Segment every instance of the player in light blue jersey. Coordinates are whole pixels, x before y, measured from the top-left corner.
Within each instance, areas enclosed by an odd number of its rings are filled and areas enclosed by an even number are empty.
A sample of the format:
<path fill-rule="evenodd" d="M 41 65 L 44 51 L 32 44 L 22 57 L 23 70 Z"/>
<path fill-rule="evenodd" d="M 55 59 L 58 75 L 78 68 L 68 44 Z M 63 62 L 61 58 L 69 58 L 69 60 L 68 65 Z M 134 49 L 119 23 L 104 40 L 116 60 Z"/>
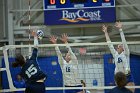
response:
<path fill-rule="evenodd" d="M 34 44 L 35 46 L 32 53 L 31 57 L 29 59 L 25 59 L 25 57 L 21 54 L 16 54 L 15 60 L 16 61 L 12 63 L 12 66 L 15 67 L 21 67 L 21 71 L 20 73 L 21 77 L 25 80 L 26 86 L 25 93 L 45 93 L 45 86 L 44 81 L 46 78 L 46 76 L 40 68 L 37 61 L 37 55 L 38 51 L 37 47 L 38 43 L 38 38 L 36 34 L 34 36 Z"/>
<path fill-rule="evenodd" d="M 63 74 L 63 79 L 65 87 L 82 87 L 82 85 L 79 79 L 77 78 L 79 77 L 78 70 L 78 62 L 77 58 L 70 47 L 71 46 L 66 45 L 68 44 L 68 36 L 66 34 L 62 34 L 61 39 L 60 37 L 61 41 L 65 43 L 68 50 L 68 51 L 65 56 L 66 57 L 63 57 L 61 52 L 58 46 L 55 47 L 56 52 L 58 56 L 58 60 L 62 70 Z M 65 90 L 65 93 L 83 93 L 85 92 L 81 89 L 72 89 L 68 90 Z M 52 37 L 51 35 L 50 40 L 53 44 L 57 44 L 57 37 L 53 36 Z"/>
<path fill-rule="evenodd" d="M 127 76 L 127 85 L 130 86 L 134 86 L 134 82 L 130 69 L 130 52 L 127 44 L 126 41 L 122 28 L 122 23 L 120 22 L 116 22 L 115 27 L 119 29 L 120 37 L 121 35 L 122 44 L 119 44 L 117 47 L 117 49 L 114 48 L 113 44 L 111 44 L 111 41 L 107 31 L 107 26 L 103 25 L 102 30 L 105 34 L 106 40 L 109 48 L 113 56 L 115 65 L 115 69 L 114 74 L 121 71 L 122 72 L 126 74 Z M 130 89 L 133 91 L 134 93 L 134 89 Z"/>

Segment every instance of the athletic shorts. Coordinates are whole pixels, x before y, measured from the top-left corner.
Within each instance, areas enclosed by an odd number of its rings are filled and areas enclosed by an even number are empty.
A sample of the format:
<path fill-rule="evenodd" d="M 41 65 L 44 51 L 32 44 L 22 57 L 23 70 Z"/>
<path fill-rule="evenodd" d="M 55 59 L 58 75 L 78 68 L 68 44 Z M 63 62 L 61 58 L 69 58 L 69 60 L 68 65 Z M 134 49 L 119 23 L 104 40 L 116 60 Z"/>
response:
<path fill-rule="evenodd" d="M 75 93 L 83 91 L 83 89 L 69 89 L 65 90 L 65 93 Z M 82 87 L 82 85 L 78 85 L 76 86 L 64 86 L 67 87 Z"/>
<path fill-rule="evenodd" d="M 27 84 L 26 86 L 25 93 L 45 93 L 45 86 L 44 82 L 35 82 L 33 83 Z"/>

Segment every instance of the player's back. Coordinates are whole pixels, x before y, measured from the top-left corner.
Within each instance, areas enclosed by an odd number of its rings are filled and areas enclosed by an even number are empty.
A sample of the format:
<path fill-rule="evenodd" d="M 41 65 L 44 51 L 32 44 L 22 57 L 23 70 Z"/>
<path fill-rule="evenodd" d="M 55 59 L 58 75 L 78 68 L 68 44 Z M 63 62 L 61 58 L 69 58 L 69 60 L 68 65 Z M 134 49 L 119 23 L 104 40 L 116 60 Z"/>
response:
<path fill-rule="evenodd" d="M 21 71 L 21 75 L 24 79 L 26 82 L 27 83 L 32 82 L 45 78 L 46 76 L 41 70 L 38 65 L 36 61 L 37 60 L 34 60 L 28 59 L 24 66 L 23 66 Z"/>
<path fill-rule="evenodd" d="M 131 93 L 133 92 L 128 89 L 124 87 L 122 88 L 116 87 L 112 89 L 111 89 L 109 93 Z"/>

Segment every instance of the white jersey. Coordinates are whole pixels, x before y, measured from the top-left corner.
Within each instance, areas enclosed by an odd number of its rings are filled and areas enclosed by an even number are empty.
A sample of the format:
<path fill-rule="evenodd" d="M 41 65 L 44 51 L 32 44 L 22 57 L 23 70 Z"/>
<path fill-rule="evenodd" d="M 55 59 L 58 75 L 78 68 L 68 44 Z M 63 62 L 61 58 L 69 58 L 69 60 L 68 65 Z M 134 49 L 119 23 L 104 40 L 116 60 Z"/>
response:
<path fill-rule="evenodd" d="M 116 66 L 115 69 L 115 73 L 120 71 L 126 74 L 128 74 L 128 70 L 130 69 L 129 66 L 129 56 L 125 55 L 125 53 L 123 52 L 120 54 L 119 55 L 117 51 L 116 51 L 114 59 L 115 65 Z"/>
<path fill-rule="evenodd" d="M 124 51 L 120 54 L 118 54 L 118 53 L 115 49 L 113 45 L 112 43 L 111 45 L 111 41 L 107 41 L 109 47 L 114 59 L 115 67 L 115 73 L 119 72 L 120 71 L 126 74 L 128 74 L 128 71 L 130 71 L 130 53 L 128 48 L 128 44 L 127 46 L 126 41 L 124 35 L 122 31 L 120 31 L 120 33 L 122 41 L 124 47 Z"/>
<path fill-rule="evenodd" d="M 71 58 L 71 61 L 68 63 L 65 61 L 59 49 L 59 47 L 55 47 L 56 53 L 57 53 L 59 62 L 63 73 L 63 77 L 64 85 L 70 86 L 74 86 L 81 85 L 80 80 L 77 78 L 79 77 L 78 74 L 78 61 L 75 55 L 72 51 L 70 47 L 68 45 L 67 47 L 69 50 Z"/>

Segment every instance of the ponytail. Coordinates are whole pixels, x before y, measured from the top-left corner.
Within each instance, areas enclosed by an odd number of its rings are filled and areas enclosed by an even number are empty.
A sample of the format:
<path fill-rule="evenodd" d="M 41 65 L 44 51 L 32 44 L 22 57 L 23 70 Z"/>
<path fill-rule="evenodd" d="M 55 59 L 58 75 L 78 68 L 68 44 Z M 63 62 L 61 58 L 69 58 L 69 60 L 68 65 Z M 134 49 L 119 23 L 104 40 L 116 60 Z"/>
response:
<path fill-rule="evenodd" d="M 25 64 L 25 60 L 23 56 L 24 55 L 18 54 L 16 54 L 15 60 L 16 61 L 12 63 L 12 67 L 16 67 L 20 66 L 21 67 Z"/>
<path fill-rule="evenodd" d="M 12 64 L 12 68 L 13 66 L 14 68 L 19 66 L 19 63 L 17 62 L 13 62 Z"/>

